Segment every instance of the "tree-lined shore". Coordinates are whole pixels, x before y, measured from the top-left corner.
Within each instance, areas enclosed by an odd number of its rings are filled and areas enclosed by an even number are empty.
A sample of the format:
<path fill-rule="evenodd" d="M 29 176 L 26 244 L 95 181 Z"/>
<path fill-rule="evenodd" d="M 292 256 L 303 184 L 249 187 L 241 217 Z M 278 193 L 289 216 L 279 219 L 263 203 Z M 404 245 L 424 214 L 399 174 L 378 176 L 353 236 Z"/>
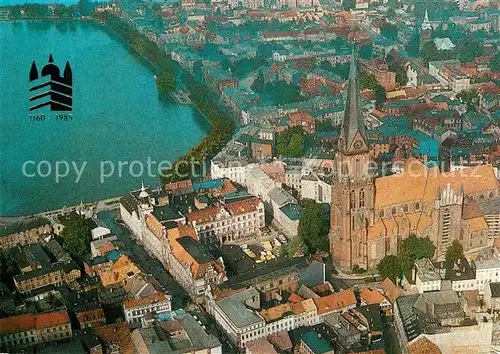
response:
<path fill-rule="evenodd" d="M 212 126 L 210 133 L 186 154 L 180 157 L 173 163 L 171 168 L 163 173 L 162 183 L 168 183 L 181 180 L 201 172 L 204 165 L 224 147 L 233 135 L 235 125 L 229 114 L 222 107 L 215 96 L 208 94 L 210 90 L 207 86 L 199 82 L 189 72 L 183 72 L 183 83 L 189 92 L 192 103 L 206 118 Z M 107 26 L 128 43 L 133 50 L 148 60 L 157 69 L 157 85 L 160 92 L 171 92 L 175 86 L 175 71 L 174 62 L 156 44 L 138 31 L 129 23 L 117 16 L 109 13 L 94 14 L 96 19 Z M 167 137 L 173 139 L 176 137 Z"/>

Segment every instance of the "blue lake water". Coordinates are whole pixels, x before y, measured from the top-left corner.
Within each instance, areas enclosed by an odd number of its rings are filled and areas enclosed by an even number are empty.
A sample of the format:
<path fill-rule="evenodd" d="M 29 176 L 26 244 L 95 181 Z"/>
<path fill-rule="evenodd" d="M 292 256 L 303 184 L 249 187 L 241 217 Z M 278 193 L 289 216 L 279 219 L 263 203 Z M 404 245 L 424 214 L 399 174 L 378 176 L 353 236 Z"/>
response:
<path fill-rule="evenodd" d="M 169 98 L 165 99 L 158 96 L 152 70 L 148 63 L 127 49 L 122 42 L 93 23 L 61 22 L 0 22 L 0 63 L 0 184 L 0 215 L 29 214 L 75 204 L 81 201 L 91 201 L 120 195 L 140 185 L 142 178 L 147 185 L 159 186 L 159 177 L 147 177 L 147 161 L 171 161 L 185 153 L 205 136 L 209 129 L 209 124 L 200 113 L 191 107 L 178 105 Z M 71 121 L 56 121 L 54 112 L 47 112 L 45 121 L 30 121 L 29 100 L 29 74 L 32 61 L 36 61 L 39 72 L 46 63 L 51 53 L 62 74 L 67 59 L 71 63 L 73 78 L 73 108 Z M 78 168 L 86 161 L 79 183 L 75 184 L 77 174 L 71 164 L 69 175 L 56 182 L 54 172 L 56 161 L 74 162 Z M 47 177 L 28 177 L 23 174 L 23 166 L 26 161 L 43 162 L 40 172 L 46 174 L 50 163 L 53 172 Z M 115 173 L 101 183 L 102 160 L 107 174 L 111 171 L 111 161 L 115 166 Z M 122 175 L 118 175 L 118 161 L 135 162 L 131 171 L 128 165 L 122 164 Z M 30 163 L 25 167 L 28 175 L 36 174 L 36 165 Z M 145 169 L 143 177 L 133 177 L 140 173 L 140 165 Z M 151 162 L 153 175 L 157 173 L 157 166 Z M 60 171 L 65 173 L 65 166 L 61 162 Z"/>

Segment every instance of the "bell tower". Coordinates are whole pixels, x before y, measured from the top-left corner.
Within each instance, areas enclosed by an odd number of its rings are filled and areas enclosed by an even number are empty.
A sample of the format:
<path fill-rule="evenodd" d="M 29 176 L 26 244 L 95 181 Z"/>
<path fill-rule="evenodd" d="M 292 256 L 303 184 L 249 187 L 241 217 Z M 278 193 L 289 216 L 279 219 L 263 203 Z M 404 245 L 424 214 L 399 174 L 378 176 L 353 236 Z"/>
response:
<path fill-rule="evenodd" d="M 345 102 L 344 117 L 338 143 L 338 150 L 335 157 L 335 163 L 337 172 L 332 181 L 330 240 L 330 252 L 335 264 L 343 268 L 351 268 L 355 265 L 366 268 L 370 267 L 369 260 L 369 253 L 367 235 L 367 226 L 373 222 L 374 192 L 374 178 L 372 170 L 373 162 L 371 158 L 369 142 L 366 136 L 360 95 L 359 72 L 356 53 L 353 47 Z"/>

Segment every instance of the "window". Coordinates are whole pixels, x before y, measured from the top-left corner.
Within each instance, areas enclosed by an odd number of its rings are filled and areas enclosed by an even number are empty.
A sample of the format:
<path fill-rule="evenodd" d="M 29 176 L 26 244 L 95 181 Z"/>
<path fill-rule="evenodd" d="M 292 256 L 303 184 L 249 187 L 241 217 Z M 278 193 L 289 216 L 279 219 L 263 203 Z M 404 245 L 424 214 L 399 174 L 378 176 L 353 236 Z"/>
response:
<path fill-rule="evenodd" d="M 391 213 L 392 211 L 392 215 L 396 215 L 397 213 L 397 208 L 395 207 L 393 207 Z"/>
<path fill-rule="evenodd" d="M 409 211 L 409 207 L 407 204 L 403 206 L 405 207 L 403 208 L 405 213 L 408 213 Z"/>
<path fill-rule="evenodd" d="M 385 213 L 384 209 L 381 209 L 379 214 L 380 218 L 384 218 L 385 217 Z"/>
<path fill-rule="evenodd" d="M 352 210 L 356 208 L 356 194 L 354 190 L 353 189 L 350 193 L 350 209 Z"/>
<path fill-rule="evenodd" d="M 416 211 L 419 211 L 420 209 L 420 202 L 417 202 L 415 207 Z"/>
<path fill-rule="evenodd" d="M 365 193 L 364 189 L 361 189 L 359 192 L 359 207 L 362 208 L 365 206 Z"/>

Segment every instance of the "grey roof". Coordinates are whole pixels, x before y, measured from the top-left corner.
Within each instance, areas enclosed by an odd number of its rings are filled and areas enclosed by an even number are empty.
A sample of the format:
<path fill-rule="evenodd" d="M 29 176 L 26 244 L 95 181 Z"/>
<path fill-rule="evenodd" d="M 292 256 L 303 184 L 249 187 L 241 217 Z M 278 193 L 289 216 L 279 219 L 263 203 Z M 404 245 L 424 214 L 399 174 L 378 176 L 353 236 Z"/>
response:
<path fill-rule="evenodd" d="M 351 57 L 350 71 L 348 79 L 344 114 L 344 118 L 341 129 L 341 137 L 339 140 L 339 148 L 348 153 L 353 141 L 359 132 L 365 143 L 368 147 L 368 140 L 366 139 L 366 135 L 360 95 L 360 87 L 358 70 L 357 57 L 353 47 L 353 53 Z"/>
<path fill-rule="evenodd" d="M 161 323 L 154 327 L 145 329 L 145 328 L 138 329 L 148 349 L 149 353 L 154 354 L 178 354 L 196 352 L 206 349 L 213 349 L 221 346 L 221 344 L 215 336 L 207 334 L 200 324 L 187 312 L 182 314 L 173 316 L 173 320 L 180 324 L 185 333 L 185 336 L 175 337 L 170 337 L 165 329 L 168 322 Z"/>
<path fill-rule="evenodd" d="M 435 268 L 431 261 L 425 258 L 416 261 L 415 264 L 418 270 L 417 275 L 420 279 L 420 280 L 424 282 L 441 280 L 441 276 Z"/>
<path fill-rule="evenodd" d="M 475 266 L 477 270 L 486 269 L 500 268 L 500 260 L 496 259 L 487 259 L 485 260 L 479 260 L 475 261 Z"/>
<path fill-rule="evenodd" d="M 415 308 L 424 313 L 427 313 L 428 306 L 431 305 L 435 306 L 437 305 L 460 304 L 460 300 L 456 292 L 452 290 L 444 291 L 429 292 L 423 293 L 415 303 L 414 306 Z"/>
<path fill-rule="evenodd" d="M 58 262 L 63 263 L 70 263 L 72 260 L 71 256 L 67 253 L 55 239 L 52 239 L 45 245 L 48 250 Z"/>
<path fill-rule="evenodd" d="M 413 306 L 420 296 L 420 294 L 413 294 L 406 296 L 401 296 L 396 300 L 396 304 L 398 308 L 403 325 L 404 330 L 408 343 L 414 339 L 419 336 L 422 332 L 417 316 L 414 310 Z"/>
<path fill-rule="evenodd" d="M 273 201 L 280 207 L 290 203 L 296 203 L 296 199 L 290 194 L 282 188 L 276 187 L 269 191 L 268 194 L 269 198 Z"/>
<path fill-rule="evenodd" d="M 47 219 L 43 218 L 35 217 L 37 218 L 32 218 L 26 219 L 20 222 L 9 224 L 11 225 L 3 225 L 0 228 L 0 236 L 4 236 L 24 231 L 38 228 L 46 225 L 50 225 L 50 223 Z"/>
<path fill-rule="evenodd" d="M 486 215 L 493 215 L 500 214 L 500 197 L 496 197 L 496 198 L 488 200 L 480 201 L 477 204 L 480 210 Z"/>
<path fill-rule="evenodd" d="M 242 328 L 264 322 L 264 319 L 258 315 L 255 311 L 245 305 L 245 301 L 249 300 L 256 296 L 260 296 L 256 289 L 250 289 L 243 292 L 225 298 L 217 302 L 218 307 L 228 316 L 238 328 Z"/>

